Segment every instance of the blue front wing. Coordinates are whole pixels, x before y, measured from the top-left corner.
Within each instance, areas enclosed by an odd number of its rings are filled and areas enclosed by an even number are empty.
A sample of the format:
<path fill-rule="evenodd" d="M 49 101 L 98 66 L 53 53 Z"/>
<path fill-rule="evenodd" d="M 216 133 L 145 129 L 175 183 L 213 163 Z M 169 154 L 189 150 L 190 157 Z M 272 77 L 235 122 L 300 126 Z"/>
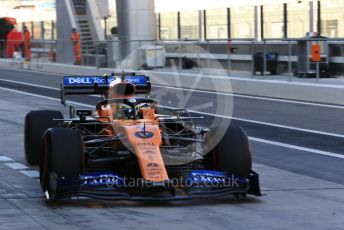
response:
<path fill-rule="evenodd" d="M 138 179 L 126 178 L 114 172 L 95 172 L 82 174 L 78 179 L 58 179 L 58 190 L 56 195 L 58 199 L 66 198 L 74 196 L 85 196 L 99 199 L 122 200 L 179 200 L 201 198 L 217 197 L 232 194 L 248 194 L 260 196 L 259 181 L 258 174 L 252 171 L 248 177 L 240 177 L 222 172 L 206 170 L 196 170 L 189 173 L 187 177 L 181 183 L 180 180 L 173 180 L 157 183 L 150 182 Z"/>

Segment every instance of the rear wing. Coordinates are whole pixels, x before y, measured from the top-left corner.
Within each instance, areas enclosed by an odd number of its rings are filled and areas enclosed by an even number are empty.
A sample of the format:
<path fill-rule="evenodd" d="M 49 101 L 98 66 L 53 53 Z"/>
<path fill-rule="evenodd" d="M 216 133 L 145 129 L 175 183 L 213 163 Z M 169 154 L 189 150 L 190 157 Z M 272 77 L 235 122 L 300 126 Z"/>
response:
<path fill-rule="evenodd" d="M 61 101 L 63 105 L 65 102 L 65 95 L 106 95 L 109 88 L 110 83 L 115 80 L 120 78 L 124 81 L 130 83 L 134 85 L 136 90 L 136 94 L 148 94 L 151 90 L 151 85 L 149 76 L 141 75 L 127 74 L 123 76 L 65 76 L 61 85 Z"/>

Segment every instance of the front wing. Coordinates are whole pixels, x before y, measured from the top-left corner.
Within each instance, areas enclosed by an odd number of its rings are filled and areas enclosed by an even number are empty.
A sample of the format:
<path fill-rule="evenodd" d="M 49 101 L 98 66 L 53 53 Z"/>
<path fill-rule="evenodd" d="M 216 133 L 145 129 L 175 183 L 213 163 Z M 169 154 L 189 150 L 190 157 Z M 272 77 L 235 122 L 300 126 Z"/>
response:
<path fill-rule="evenodd" d="M 182 200 L 191 199 L 212 198 L 226 196 L 230 194 L 236 194 L 261 196 L 259 181 L 259 175 L 252 170 L 248 177 L 240 177 L 233 175 L 228 175 L 223 172 L 204 170 L 196 170 L 189 173 L 186 179 L 182 183 L 172 179 L 168 181 L 156 183 L 130 178 L 125 178 L 113 172 L 98 172 L 86 173 L 75 179 L 57 178 L 56 183 L 55 199 L 59 199 L 82 196 L 106 200 Z"/>

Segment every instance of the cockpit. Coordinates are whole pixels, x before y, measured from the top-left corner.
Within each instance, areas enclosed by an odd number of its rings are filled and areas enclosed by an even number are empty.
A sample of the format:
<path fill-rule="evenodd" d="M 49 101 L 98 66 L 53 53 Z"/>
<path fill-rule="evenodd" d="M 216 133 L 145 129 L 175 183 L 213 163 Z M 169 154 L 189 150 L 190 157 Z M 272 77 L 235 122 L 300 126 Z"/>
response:
<path fill-rule="evenodd" d="M 153 99 L 149 98 L 142 98 L 134 97 L 132 98 L 115 98 L 104 100 L 98 103 L 96 107 L 98 114 L 100 118 L 105 117 L 109 118 L 111 121 L 118 119 L 130 120 L 147 119 L 155 119 L 155 110 L 157 105 L 157 101 Z"/>

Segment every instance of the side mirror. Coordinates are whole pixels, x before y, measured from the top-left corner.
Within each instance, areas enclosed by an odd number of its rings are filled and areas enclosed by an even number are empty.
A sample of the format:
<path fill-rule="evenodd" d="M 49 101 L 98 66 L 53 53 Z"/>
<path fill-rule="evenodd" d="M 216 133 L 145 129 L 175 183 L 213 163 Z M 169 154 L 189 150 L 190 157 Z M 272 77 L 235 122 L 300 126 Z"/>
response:
<path fill-rule="evenodd" d="M 85 121 L 87 116 L 91 116 L 92 115 L 92 111 L 90 110 L 77 110 L 76 113 L 77 117 L 78 115 L 81 121 Z"/>

